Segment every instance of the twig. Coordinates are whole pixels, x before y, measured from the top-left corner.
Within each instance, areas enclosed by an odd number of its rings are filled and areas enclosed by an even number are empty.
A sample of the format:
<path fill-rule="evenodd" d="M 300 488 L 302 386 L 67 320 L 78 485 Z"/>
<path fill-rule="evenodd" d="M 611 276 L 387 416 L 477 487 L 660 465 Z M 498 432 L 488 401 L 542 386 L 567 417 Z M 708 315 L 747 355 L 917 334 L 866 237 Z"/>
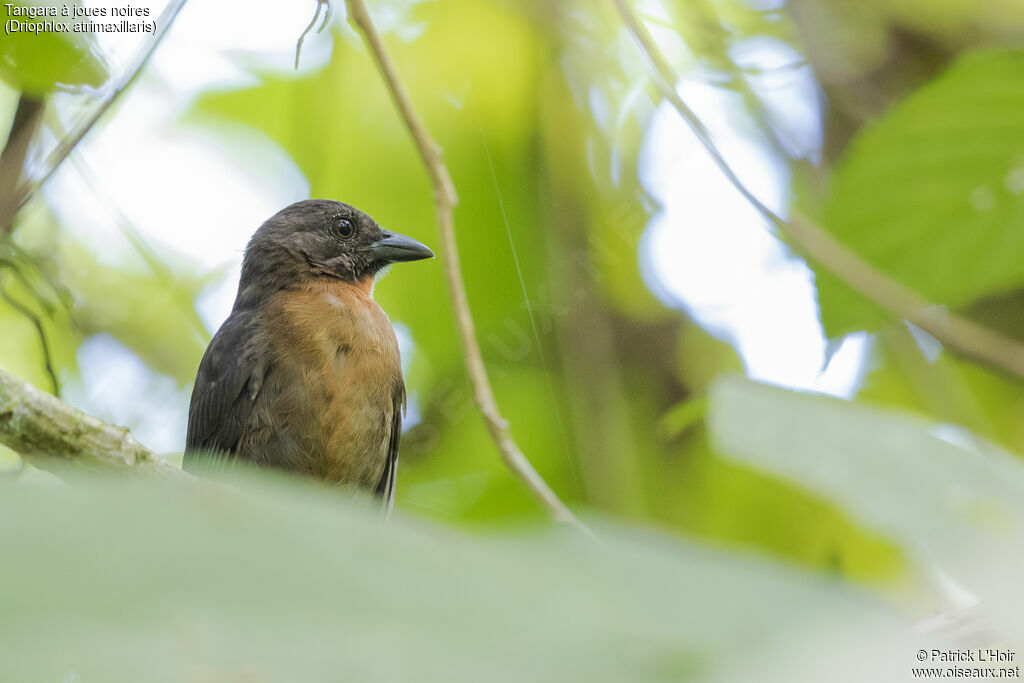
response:
<path fill-rule="evenodd" d="M 185 4 L 186 0 L 171 0 L 157 19 L 158 32 L 139 53 L 126 78 L 108 92 L 104 100 L 97 104 L 71 132 L 63 138 L 57 147 L 48 157 L 43 175 L 37 180 L 24 183 L 14 192 L 10 210 L 0 215 L 0 227 L 10 232 L 14 216 L 52 176 L 63 162 L 123 92 L 135 82 L 152 55 L 169 31 L 170 27 Z"/>
<path fill-rule="evenodd" d="M 59 398 L 61 393 L 59 380 L 56 373 L 48 338 L 40 317 L 29 308 L 12 297 L 6 289 L 0 283 L 0 297 L 10 306 L 20 313 L 32 323 L 36 330 L 39 339 L 44 362 L 44 366 L 51 382 L 53 395 Z"/>
<path fill-rule="evenodd" d="M 442 158 L 441 148 L 432 138 L 415 110 L 362 0 L 346 0 L 350 18 L 361 31 L 403 120 L 413 138 L 432 183 L 438 227 L 445 254 L 446 281 L 453 304 L 468 372 L 474 391 L 475 400 L 493 440 L 506 464 L 521 480 L 557 521 L 571 524 L 589 534 L 588 530 L 558 497 L 532 466 L 512 437 L 507 422 L 500 414 L 483 362 L 475 331 L 461 270 L 454 228 L 454 209 L 458 201 L 454 187 Z"/>
<path fill-rule="evenodd" d="M 38 258 L 15 243 L 10 236 L 0 232 L 0 268 L 8 268 L 14 277 L 20 281 L 33 297 L 43 308 L 47 315 L 52 315 L 55 306 L 60 306 L 67 314 L 72 315 L 73 302 L 69 293 L 47 273 L 46 269 L 41 265 Z M 50 302 L 30 279 L 28 274 L 23 270 L 25 265 L 31 266 L 34 275 L 46 285 L 54 295 L 57 304 Z"/>
<path fill-rule="evenodd" d="M 303 43 L 306 37 L 316 24 L 324 5 L 326 5 L 326 12 L 323 20 L 320 26 L 317 30 L 317 34 L 321 33 L 328 24 L 332 14 L 332 8 L 330 0 L 316 0 L 317 4 L 313 18 L 299 37 L 296 44 L 296 51 L 294 68 L 297 70 L 299 66 L 300 56 Z"/>
<path fill-rule="evenodd" d="M 52 317 L 55 307 L 43 294 L 23 270 L 23 262 L 31 264 L 41 276 L 42 272 L 37 263 L 14 244 L 10 235 L 0 232 L 0 298 L 31 322 L 35 329 L 39 340 L 43 357 L 44 367 L 50 379 L 53 394 L 59 398 L 61 392 L 49 339 L 42 321 L 43 316 Z M 43 315 L 38 315 L 27 305 L 14 298 L 4 286 L 3 279 L 4 272 L 10 272 L 11 276 L 21 284 L 29 295 L 43 309 Z M 51 284 L 44 276 L 44 282 Z"/>
<path fill-rule="evenodd" d="M 151 451 L 136 441 L 128 429 L 107 424 L 82 412 L 0 369 L 0 442 L 34 462 L 45 466 L 55 462 L 95 470 L 119 470 L 151 476 L 193 479 L 189 475 L 158 457 Z"/>
<path fill-rule="evenodd" d="M 756 197 L 739 179 L 719 151 L 706 127 L 697 115 L 682 99 L 676 90 L 678 76 L 671 64 L 626 0 L 612 0 L 628 29 L 655 70 L 657 83 L 664 95 L 691 129 L 728 180 L 749 203 L 808 256 L 821 264 L 845 283 L 876 304 L 926 331 L 948 347 L 1024 379 L 1024 346 L 993 330 L 939 308 L 878 269 L 847 248 L 824 229 L 796 214 L 787 221 L 775 213 Z"/>

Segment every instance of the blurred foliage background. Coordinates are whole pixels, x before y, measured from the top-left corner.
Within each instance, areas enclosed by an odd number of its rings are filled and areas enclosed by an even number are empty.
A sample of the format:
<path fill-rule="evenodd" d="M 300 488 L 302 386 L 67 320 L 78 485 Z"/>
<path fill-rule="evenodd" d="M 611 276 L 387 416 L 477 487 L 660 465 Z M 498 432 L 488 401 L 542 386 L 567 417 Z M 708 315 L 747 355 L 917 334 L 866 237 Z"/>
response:
<path fill-rule="evenodd" d="M 711 191 L 723 182 L 650 81 L 648 67 L 611 3 L 490 0 L 377 0 L 370 5 L 417 107 L 442 147 L 460 197 L 455 224 L 478 335 L 502 410 L 525 453 L 569 505 L 770 557 L 911 601 L 921 589 L 921 530 L 901 514 L 978 517 L 978 510 L 957 499 L 944 449 L 959 449 L 978 467 L 974 503 L 990 498 L 990 449 L 1011 472 L 1024 445 L 1022 381 L 951 354 L 936 340 L 869 303 L 826 270 L 776 240 L 736 193 Z M 142 441 L 176 459 L 183 441 L 190 384 L 207 341 L 229 309 L 244 240 L 273 211 L 305 196 L 338 198 L 431 245 L 438 245 L 429 180 L 374 66 L 337 5 L 329 31 L 307 38 L 298 70 L 293 70 L 294 42 L 315 8 L 312 3 L 251 3 L 243 12 L 190 3 L 145 71 L 27 206 L 0 243 L 0 366 L 51 391 L 37 321 L 42 327 L 63 398 L 88 412 L 132 428 Z M 681 75 L 680 92 L 706 119 L 742 179 L 779 211 L 797 210 L 835 234 L 849 249 L 934 303 L 1024 342 L 1024 51 L 1024 6 L 1020 1 L 645 0 L 634 5 Z M 401 450 L 397 505 L 403 512 L 482 530 L 544 514 L 500 462 L 473 405 L 438 256 L 438 260 L 395 270 L 375 288 L 402 341 L 411 406 Z M 47 34 L 2 37 L 0 116 L 11 121 L 20 100 L 44 99 L 46 114 L 27 161 L 31 176 L 41 174 L 49 150 L 118 83 L 145 40 Z M 787 268 L 810 293 L 771 286 L 773 273 Z M 841 357 L 849 372 L 840 386 L 817 383 Z M 813 310 L 799 331 L 779 312 Z M 722 379 L 742 373 L 780 388 Z M 786 375 L 794 354 L 811 375 Z M 904 473 L 934 470 L 929 487 Z M 17 456 L 7 451 L 0 462 L 17 471 Z M 717 314 L 743 301 L 736 319 Z"/>

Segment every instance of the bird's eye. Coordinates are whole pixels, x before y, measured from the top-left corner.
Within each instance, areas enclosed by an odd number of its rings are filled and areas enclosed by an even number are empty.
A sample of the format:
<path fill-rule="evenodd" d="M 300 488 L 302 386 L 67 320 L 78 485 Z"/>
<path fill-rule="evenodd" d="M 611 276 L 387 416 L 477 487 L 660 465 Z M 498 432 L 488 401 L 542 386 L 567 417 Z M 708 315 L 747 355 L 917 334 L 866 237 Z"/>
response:
<path fill-rule="evenodd" d="M 345 239 L 349 239 L 355 234 L 355 227 L 352 222 L 344 218 L 340 218 L 333 224 L 333 231 L 338 238 Z"/>

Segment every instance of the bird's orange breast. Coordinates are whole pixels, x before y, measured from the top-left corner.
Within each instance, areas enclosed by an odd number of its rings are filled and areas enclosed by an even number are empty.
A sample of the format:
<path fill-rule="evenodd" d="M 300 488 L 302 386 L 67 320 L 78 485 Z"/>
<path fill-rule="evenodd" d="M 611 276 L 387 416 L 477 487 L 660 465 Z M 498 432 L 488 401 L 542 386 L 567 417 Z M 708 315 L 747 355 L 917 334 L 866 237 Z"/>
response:
<path fill-rule="evenodd" d="M 271 352 L 275 365 L 293 384 L 276 409 L 290 413 L 288 422 L 297 433 L 293 436 L 309 451 L 310 474 L 336 483 L 375 486 L 386 466 L 396 394 L 403 388 L 398 343 L 388 318 L 371 297 L 372 282 L 352 284 L 334 280 L 320 281 L 279 293 L 268 306 L 268 320 L 276 327 Z"/>

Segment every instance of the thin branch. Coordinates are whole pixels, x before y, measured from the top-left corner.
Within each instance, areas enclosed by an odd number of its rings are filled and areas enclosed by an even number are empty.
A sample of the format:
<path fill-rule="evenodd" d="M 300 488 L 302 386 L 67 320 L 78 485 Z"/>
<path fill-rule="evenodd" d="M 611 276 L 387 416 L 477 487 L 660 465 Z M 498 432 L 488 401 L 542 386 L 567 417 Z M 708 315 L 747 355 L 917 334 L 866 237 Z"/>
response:
<path fill-rule="evenodd" d="M 330 0 L 317 0 L 317 5 L 313 17 L 308 25 L 299 37 L 296 44 L 296 48 L 294 68 L 297 70 L 299 66 L 301 51 L 304 41 L 309 33 L 315 26 L 319 18 L 322 9 L 326 4 L 326 12 L 323 20 L 317 31 L 319 35 L 327 26 L 332 14 L 332 9 Z"/>
<path fill-rule="evenodd" d="M 10 232 L 10 219 L 16 211 L 16 188 L 20 187 L 31 143 L 42 117 L 45 107 L 45 101 L 23 92 L 19 97 L 14 117 L 8 137 L 0 156 L 0 229 Z"/>
<path fill-rule="evenodd" d="M 164 478 L 193 478 L 166 462 L 135 440 L 128 429 L 107 424 L 82 412 L 0 369 L 0 442 L 34 463 L 42 465 L 70 465 L 91 470 L 117 470 Z"/>
<path fill-rule="evenodd" d="M 108 92 L 105 98 L 93 108 L 73 130 L 63 138 L 56 148 L 47 158 L 43 175 L 37 180 L 25 182 L 12 194 L 13 198 L 6 210 L 0 214 L 0 228 L 11 232 L 14 216 L 51 177 L 65 160 L 123 92 L 131 86 L 142 72 L 152 55 L 169 31 L 172 24 L 185 4 L 186 0 L 171 0 L 157 19 L 158 32 L 138 54 L 126 77 Z"/>
<path fill-rule="evenodd" d="M 655 70 L 657 83 L 664 95 L 691 129 L 728 180 L 742 196 L 796 246 L 858 292 L 881 307 L 926 331 L 945 345 L 971 357 L 1024 379 L 1024 345 L 983 326 L 939 308 L 878 269 L 847 248 L 827 231 L 802 216 L 794 215 L 787 221 L 767 207 L 740 180 L 719 151 L 706 127 L 697 115 L 682 99 L 675 88 L 679 78 L 671 64 L 633 10 L 628 0 L 612 0 L 628 29 Z"/>
<path fill-rule="evenodd" d="M 512 437 L 507 422 L 501 415 L 485 369 L 477 340 L 461 270 L 454 229 L 454 209 L 457 203 L 456 192 L 442 158 L 441 148 L 432 138 L 416 112 L 362 0 L 346 0 L 350 18 L 361 31 L 403 120 L 411 135 L 431 179 L 439 231 L 445 255 L 446 281 L 453 304 L 468 372 L 474 391 L 475 400 L 493 440 L 506 464 L 521 480 L 557 521 L 571 524 L 589 534 L 588 530 L 565 505 L 532 466 Z"/>
<path fill-rule="evenodd" d="M 33 298 L 44 310 L 47 315 L 52 315 L 56 306 L 60 306 L 69 316 L 73 313 L 73 302 L 71 296 L 64 287 L 55 281 L 40 263 L 38 258 L 15 243 L 9 235 L 0 233 L 0 268 L 8 268 L 13 276 L 20 281 Z M 52 292 L 56 303 L 51 302 L 36 285 L 25 270 L 26 265 L 31 267 L 34 277 L 38 278 Z"/>
<path fill-rule="evenodd" d="M 53 395 L 59 398 L 61 393 L 60 384 L 53 361 L 52 353 L 46 332 L 40 317 L 28 307 L 13 298 L 5 288 L 0 283 L 0 296 L 7 304 L 20 313 L 32 323 L 37 333 L 43 355 L 44 367 L 50 379 Z"/>

